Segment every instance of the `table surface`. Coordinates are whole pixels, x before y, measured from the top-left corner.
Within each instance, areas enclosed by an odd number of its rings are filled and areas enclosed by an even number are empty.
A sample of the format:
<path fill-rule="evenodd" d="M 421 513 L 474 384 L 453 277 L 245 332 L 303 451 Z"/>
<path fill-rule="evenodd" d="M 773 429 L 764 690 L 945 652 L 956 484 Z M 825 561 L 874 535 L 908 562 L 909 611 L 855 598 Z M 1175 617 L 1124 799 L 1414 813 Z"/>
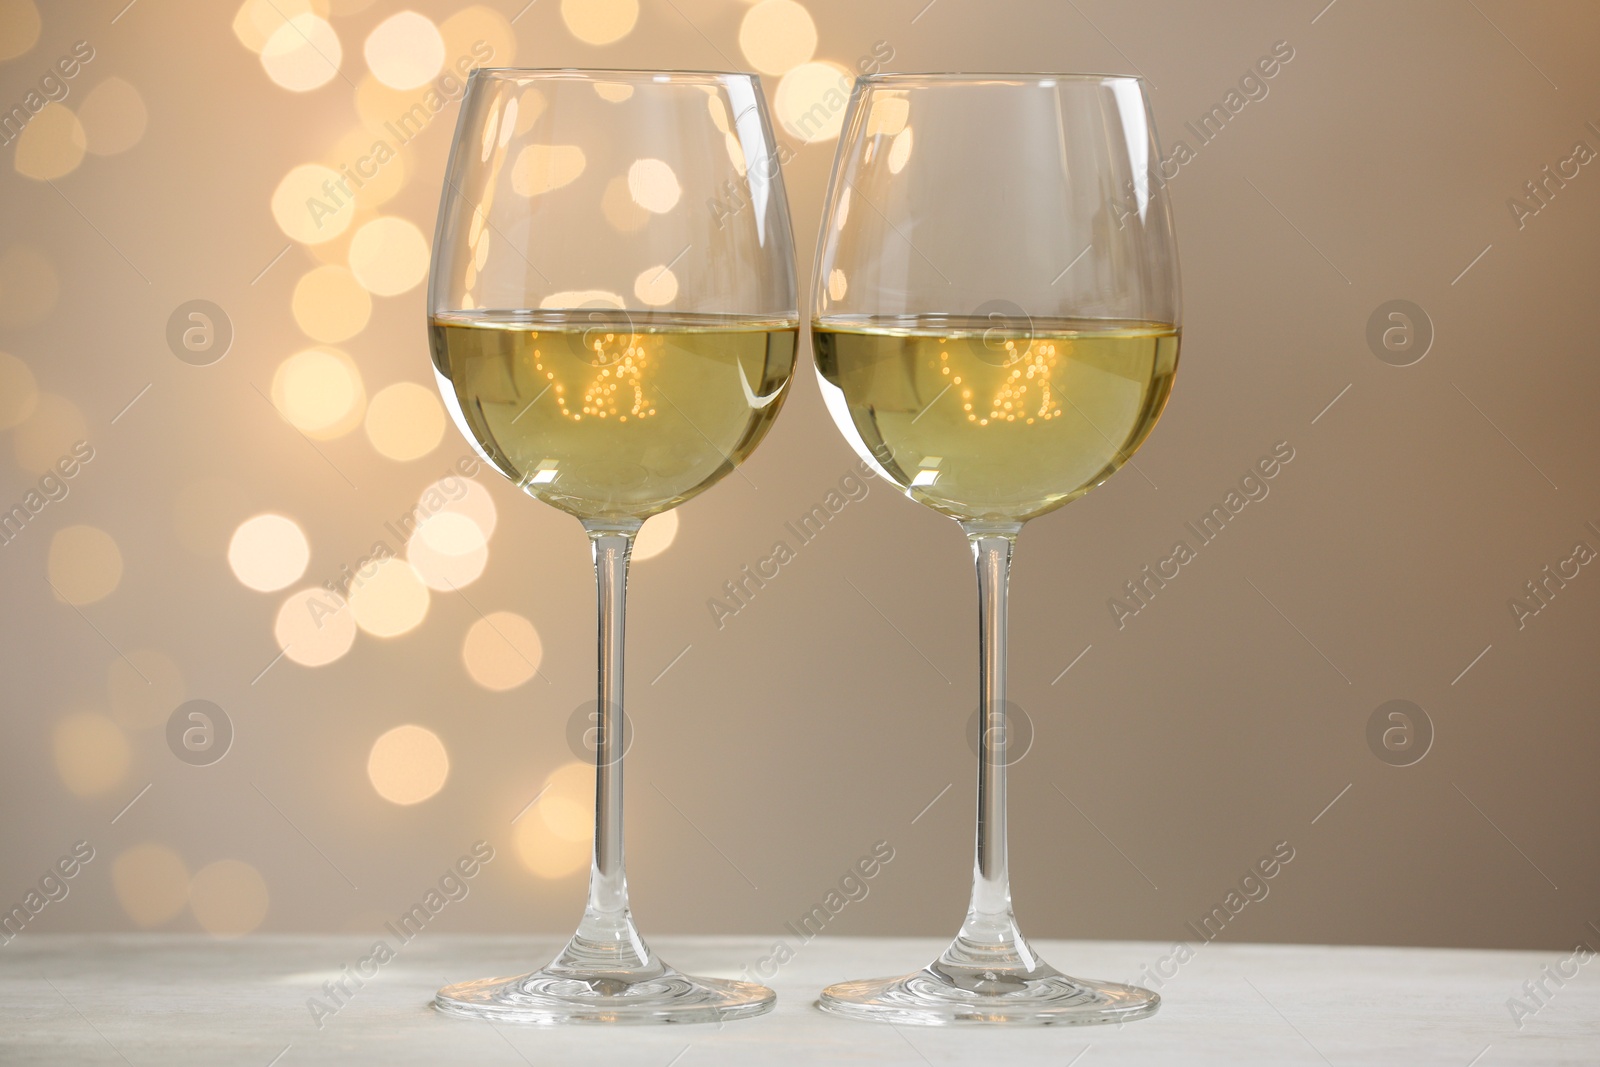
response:
<path fill-rule="evenodd" d="M 520 973 L 546 960 L 560 946 L 556 938 L 420 935 L 320 1026 L 308 1005 L 325 983 L 369 953 L 373 939 L 359 936 L 271 936 L 226 942 L 181 935 L 23 935 L 0 947 L 0 1063 L 165 1065 L 434 1064 L 598 1064 L 647 1067 L 820 1063 L 892 1065 L 993 1064 L 1099 1067 L 1103 1064 L 1386 1064 L 1494 1067 L 1504 1064 L 1600 1064 L 1600 963 L 1575 964 L 1556 953 L 1197 943 L 1192 958 L 1177 966 L 1169 944 L 1127 942 L 1039 942 L 1046 958 L 1070 973 L 1126 980 L 1147 965 L 1175 976 L 1161 983 L 1164 1005 L 1155 1017 L 1117 1027 L 896 1027 L 835 1019 L 812 1007 L 818 989 L 831 981 L 905 972 L 931 959 L 943 946 L 938 940 L 819 938 L 803 945 L 769 982 L 779 993 L 777 1008 L 764 1017 L 721 1025 L 532 1028 L 448 1018 L 428 1008 L 432 992 L 447 980 Z M 670 964 L 690 973 L 733 977 L 771 953 L 771 940 L 751 938 L 661 938 L 653 945 Z M 1507 1002 L 1519 997 L 1531 1013 L 1515 1020 Z M 1523 988 L 1531 981 L 1542 1005 Z"/>

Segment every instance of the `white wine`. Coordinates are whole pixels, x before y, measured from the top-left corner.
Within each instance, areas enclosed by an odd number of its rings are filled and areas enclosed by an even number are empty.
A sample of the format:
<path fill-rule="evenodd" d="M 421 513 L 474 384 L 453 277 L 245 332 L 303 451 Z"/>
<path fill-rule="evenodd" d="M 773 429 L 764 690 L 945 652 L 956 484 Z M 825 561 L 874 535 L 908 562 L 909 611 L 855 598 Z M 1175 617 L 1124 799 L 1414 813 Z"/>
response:
<path fill-rule="evenodd" d="M 499 470 L 533 496 L 584 519 L 643 518 L 678 505 L 718 481 L 751 453 L 779 413 L 793 368 L 797 329 L 794 321 L 755 321 L 726 316 L 695 316 L 610 312 L 518 312 L 436 314 L 429 323 L 435 366 L 452 384 L 463 432 L 475 439 Z"/>
<path fill-rule="evenodd" d="M 838 390 L 830 405 L 842 400 L 860 442 L 889 476 L 913 499 L 960 520 L 1021 522 L 1066 504 L 1105 480 L 1133 454 L 1154 427 L 1169 394 L 1179 352 L 1179 329 L 1166 324 L 1093 320 L 1037 320 L 1023 330 L 939 315 L 894 319 L 830 319 L 813 323 L 818 370 L 825 382 Z"/>

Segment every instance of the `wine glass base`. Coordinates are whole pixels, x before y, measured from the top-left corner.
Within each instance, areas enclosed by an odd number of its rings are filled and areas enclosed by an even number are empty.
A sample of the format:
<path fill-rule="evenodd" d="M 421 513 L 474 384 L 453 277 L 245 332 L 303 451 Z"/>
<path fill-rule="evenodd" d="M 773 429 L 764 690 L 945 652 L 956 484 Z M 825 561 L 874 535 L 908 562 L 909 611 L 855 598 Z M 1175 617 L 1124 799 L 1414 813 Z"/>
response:
<path fill-rule="evenodd" d="M 1147 1017 L 1159 1010 L 1160 996 L 1135 986 L 1078 979 L 1056 973 L 1036 978 L 999 977 L 988 991 L 962 988 L 929 967 L 908 976 L 844 982 L 825 988 L 816 1006 L 825 1012 L 853 1019 L 900 1024 L 936 1026 L 960 1024 L 1079 1025 L 1123 1022 Z"/>
<path fill-rule="evenodd" d="M 588 976 L 568 972 L 539 971 L 513 978 L 490 978 L 450 985 L 437 992 L 433 1006 L 443 1013 L 492 1021 L 539 1025 L 583 1023 L 612 1024 L 660 1024 L 716 1022 L 762 1015 L 774 1008 L 775 992 L 755 983 L 686 976 L 668 968 L 664 973 L 641 980 L 613 973 Z"/>

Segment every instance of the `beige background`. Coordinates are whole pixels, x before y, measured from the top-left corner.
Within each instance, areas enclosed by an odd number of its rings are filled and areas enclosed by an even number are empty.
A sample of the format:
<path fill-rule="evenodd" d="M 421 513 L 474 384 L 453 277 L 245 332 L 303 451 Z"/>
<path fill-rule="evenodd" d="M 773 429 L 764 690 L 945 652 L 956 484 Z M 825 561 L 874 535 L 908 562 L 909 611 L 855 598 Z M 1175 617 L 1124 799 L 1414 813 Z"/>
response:
<path fill-rule="evenodd" d="M 1227 939 L 1521 947 L 1569 947 L 1600 921 L 1600 723 L 1595 714 L 1600 576 L 1587 567 L 1520 631 L 1506 602 L 1581 539 L 1600 549 L 1594 344 L 1600 240 L 1600 164 L 1588 164 L 1520 231 L 1505 202 L 1581 139 L 1600 151 L 1600 10 L 1583 3 L 1022 3 L 808 0 L 823 58 L 849 67 L 887 41 L 897 70 L 1096 70 L 1145 74 L 1167 147 L 1279 40 L 1295 57 L 1172 182 L 1187 296 L 1183 361 L 1170 409 L 1131 471 L 1023 533 L 1013 583 L 1011 678 L 1038 738 L 1012 777 L 1014 892 L 1024 927 L 1036 936 L 1181 939 L 1277 841 L 1295 849 L 1267 896 L 1230 922 Z M 15 173 L 16 145 L 4 148 L 0 345 L 79 411 L 97 456 L 14 542 L 0 547 L 5 589 L 0 903 L 9 909 L 79 839 L 96 857 L 25 930 L 227 929 L 369 931 L 422 897 L 449 863 L 485 838 L 497 857 L 435 922 L 453 931 L 568 931 L 581 907 L 583 873 L 547 877 L 560 810 L 525 806 L 566 762 L 569 715 L 592 694 L 592 577 L 578 524 L 483 474 L 499 513 L 486 572 L 461 595 L 435 593 L 423 624 L 392 640 L 359 635 L 347 656 L 318 669 L 280 661 L 272 624 L 283 597 L 352 563 L 466 448 L 452 427 L 429 456 L 401 464 L 378 454 L 361 428 L 311 448 L 263 400 L 279 362 L 310 344 L 289 312 L 294 283 L 320 261 L 277 227 L 267 203 L 281 177 L 357 128 L 363 39 L 397 4 L 335 5 L 342 74 L 304 95 L 278 88 L 230 30 L 232 4 L 43 5 L 39 42 L 0 66 L 0 101 L 9 107 L 78 39 L 97 49 L 65 105 L 113 75 L 135 86 L 149 113 L 142 140 L 46 183 Z M 829 929 L 852 934 L 953 933 L 970 871 L 972 757 L 961 736 L 975 699 L 974 583 L 957 526 L 874 485 L 719 632 L 706 604 L 853 463 L 804 365 L 783 418 L 746 470 L 684 508 L 675 543 L 634 569 L 629 658 L 637 743 L 629 760 L 629 863 L 644 931 L 783 935 L 879 839 L 895 858 Z M 740 68 L 740 0 L 645 0 L 632 32 L 605 47 L 576 39 L 557 0 L 538 0 L 515 21 L 516 64 Z M 237 733 L 223 761 L 197 768 L 175 759 L 161 729 L 115 716 L 107 674 L 140 649 L 160 652 L 181 671 L 184 695 L 223 706 Z M 1258 501 L 1119 632 L 1106 603 L 1280 441 L 1295 454 Z M 419 287 L 376 301 L 367 329 L 344 343 L 371 395 L 403 379 L 430 385 Z M 233 525 L 265 510 L 293 517 L 312 546 L 305 578 L 275 594 L 244 588 L 224 559 Z M 522 613 L 542 638 L 541 676 L 501 694 L 476 686 L 462 665 L 462 640 L 481 610 Z M 410 807 L 384 801 L 366 775 L 373 740 L 407 722 L 436 733 L 451 759 L 443 789 Z M 78 524 L 110 534 L 123 560 L 115 590 L 90 604 L 63 604 L 45 581 L 53 535 Z M 163 338 L 173 308 L 199 297 L 226 308 L 237 334 L 227 358 L 201 369 L 174 359 Z M 454 106 L 408 147 L 409 182 L 382 210 L 430 231 Z M 1405 368 L 1380 362 L 1364 338 L 1374 308 L 1400 297 L 1424 307 L 1437 333 L 1426 359 Z M 1368 716 L 1396 697 L 1420 704 L 1437 734 L 1422 762 L 1393 768 L 1367 747 Z M 784 136 L 797 150 L 785 169 L 804 278 L 833 147 Z M 0 505 L 19 501 L 38 477 L 0 448 Z M 440 22 L 464 5 L 416 0 L 414 8 Z M 96 715 L 83 742 L 59 731 L 80 714 Z M 85 796 L 66 788 L 62 761 L 88 776 Z M 199 486 L 211 520 L 179 506 Z"/>

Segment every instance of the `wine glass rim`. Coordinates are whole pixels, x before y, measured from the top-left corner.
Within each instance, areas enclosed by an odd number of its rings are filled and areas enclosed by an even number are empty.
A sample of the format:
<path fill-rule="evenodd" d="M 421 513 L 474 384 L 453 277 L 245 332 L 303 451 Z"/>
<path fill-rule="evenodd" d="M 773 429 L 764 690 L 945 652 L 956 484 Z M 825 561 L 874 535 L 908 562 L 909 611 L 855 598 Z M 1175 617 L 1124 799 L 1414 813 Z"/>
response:
<path fill-rule="evenodd" d="M 1129 81 L 1143 85 L 1146 81 L 1142 76 L 1116 73 L 1019 71 L 1015 72 L 883 72 L 857 77 L 858 84 L 872 85 L 893 83 L 904 84 L 929 83 L 979 84 L 994 82 L 1086 82 Z"/>
<path fill-rule="evenodd" d="M 517 79 L 582 80 L 643 80 L 667 82 L 737 79 L 748 81 L 756 79 L 757 75 L 745 72 L 705 70 L 560 67 L 556 68 L 510 67 L 480 67 L 473 70 L 471 75 L 513 80 Z"/>

